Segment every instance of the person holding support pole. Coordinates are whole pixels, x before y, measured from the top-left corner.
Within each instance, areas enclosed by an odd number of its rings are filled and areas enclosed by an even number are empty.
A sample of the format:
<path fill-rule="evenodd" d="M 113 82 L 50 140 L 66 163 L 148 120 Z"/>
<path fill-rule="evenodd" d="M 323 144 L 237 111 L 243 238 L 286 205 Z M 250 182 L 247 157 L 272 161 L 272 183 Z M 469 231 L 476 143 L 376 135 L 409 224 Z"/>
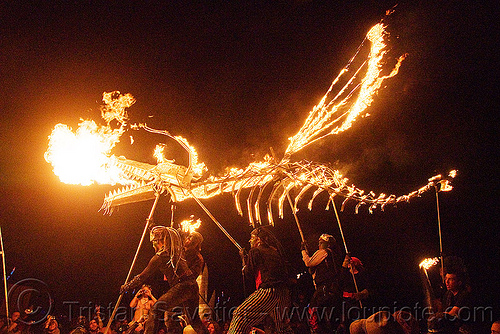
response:
<path fill-rule="evenodd" d="M 346 254 L 342 267 L 340 277 L 340 283 L 342 294 L 342 311 L 341 324 L 337 332 L 342 333 L 347 332 L 352 321 L 365 315 L 362 308 L 366 301 L 370 298 L 373 293 L 372 289 L 370 285 L 370 281 L 362 262 L 356 257 L 350 256 L 350 254 Z"/>
<path fill-rule="evenodd" d="M 267 316 L 271 317 L 276 327 L 276 333 L 280 334 L 283 333 L 292 334 L 293 332 L 288 323 L 288 319 L 284 313 L 291 304 L 290 297 L 290 292 L 288 286 L 288 273 L 281 244 L 267 227 L 260 227 L 255 229 L 251 232 L 250 247 L 250 251 L 246 255 L 243 248 L 240 254 L 242 257 L 244 274 L 254 278 L 256 283 L 256 289 L 233 313 L 233 317 L 227 334 L 247 334 L 253 326 L 263 323 Z"/>
<path fill-rule="evenodd" d="M 310 315 L 309 320 L 310 329 L 312 333 L 332 333 L 332 326 L 331 317 L 336 306 L 339 306 L 340 302 L 339 274 L 340 268 L 339 257 L 340 259 L 340 250 L 334 237 L 328 234 L 322 234 L 319 238 L 318 243 L 319 249 L 311 256 L 308 254 L 306 242 L 302 242 L 301 250 L 303 262 L 310 271 L 314 282 L 315 290 L 310 302 L 309 311 Z"/>
<path fill-rule="evenodd" d="M 184 250 L 181 237 L 178 231 L 170 227 L 160 226 L 155 226 L 150 233 L 150 239 L 156 252 L 143 272 L 136 276 L 129 282 L 123 285 L 120 290 L 120 294 L 138 287 L 157 270 L 161 271 L 165 276 L 171 288 L 157 300 L 153 307 L 152 314 L 146 321 L 145 326 L 145 334 L 153 334 L 158 332 L 161 320 L 166 320 L 167 329 L 169 333 L 182 333 L 182 329 L 178 321 L 174 321 L 176 312 L 179 313 L 183 311 L 183 306 L 187 308 L 190 323 L 193 328 L 198 334 L 207 332 L 196 311 L 198 306 L 199 290 L 194 275 L 188 267 L 187 263 L 184 257 Z"/>

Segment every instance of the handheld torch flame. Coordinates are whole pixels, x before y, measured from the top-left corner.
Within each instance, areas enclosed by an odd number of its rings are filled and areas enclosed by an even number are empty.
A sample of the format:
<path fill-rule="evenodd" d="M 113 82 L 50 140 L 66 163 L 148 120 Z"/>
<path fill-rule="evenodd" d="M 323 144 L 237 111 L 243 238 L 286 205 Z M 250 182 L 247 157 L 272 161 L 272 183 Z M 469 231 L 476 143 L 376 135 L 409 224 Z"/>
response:
<path fill-rule="evenodd" d="M 441 180 L 440 182 L 439 180 L 440 186 L 440 191 L 446 191 L 444 192 L 450 191 L 454 188 L 453 187 L 448 180 Z"/>
<path fill-rule="evenodd" d="M 427 270 L 434 266 L 438 263 L 439 263 L 439 258 L 437 257 L 433 258 L 427 258 L 422 261 L 419 265 L 419 267 L 425 269 L 423 270 Z"/>
<path fill-rule="evenodd" d="M 201 225 L 201 219 L 194 219 L 194 215 L 189 218 L 191 219 L 185 220 L 180 223 L 182 231 L 189 234 L 197 230 Z"/>

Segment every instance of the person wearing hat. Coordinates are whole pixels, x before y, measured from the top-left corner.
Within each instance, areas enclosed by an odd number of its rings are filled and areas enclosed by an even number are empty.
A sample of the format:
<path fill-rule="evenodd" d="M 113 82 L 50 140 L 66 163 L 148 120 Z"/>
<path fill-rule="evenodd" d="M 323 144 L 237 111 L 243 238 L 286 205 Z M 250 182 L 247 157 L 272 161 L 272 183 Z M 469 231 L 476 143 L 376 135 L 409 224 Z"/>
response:
<path fill-rule="evenodd" d="M 276 333 L 293 333 L 288 323 L 284 312 L 291 306 L 289 289 L 287 285 L 288 281 L 288 272 L 283 251 L 281 244 L 268 227 L 260 227 L 255 229 L 251 233 L 249 254 L 245 254 L 244 249 L 240 251 L 243 263 L 243 271 L 245 276 L 254 278 L 256 286 L 256 290 L 239 305 L 235 310 L 229 327 L 228 334 L 235 334 L 248 333 L 252 327 L 262 323 L 269 315 L 272 319 L 276 328 Z"/>
<path fill-rule="evenodd" d="M 302 243 L 301 251 L 303 262 L 309 269 L 313 279 L 315 290 L 310 302 L 309 311 L 310 315 L 309 322 L 310 329 L 312 333 L 332 333 L 332 326 L 331 319 L 320 318 L 318 312 L 320 308 L 323 308 L 321 314 L 331 314 L 331 312 L 322 312 L 327 308 L 331 309 L 340 303 L 340 291 L 339 284 L 340 250 L 334 237 L 328 234 L 323 234 L 319 237 L 318 244 L 319 249 L 311 256 L 309 256 L 306 243 Z"/>
<path fill-rule="evenodd" d="M 341 328 L 347 329 L 352 321 L 352 317 L 357 318 L 361 312 L 361 308 L 366 306 L 366 302 L 372 293 L 368 276 L 363 264 L 359 258 L 346 254 L 342 265 L 340 277 L 340 283 L 342 294 L 342 300 L 343 304 L 342 311 Z"/>
<path fill-rule="evenodd" d="M 150 233 L 150 239 L 156 252 L 145 269 L 126 284 L 122 285 L 120 290 L 120 294 L 138 287 L 142 285 L 152 274 L 158 270 L 163 274 L 171 288 L 157 300 L 152 309 L 152 316 L 149 316 L 144 325 L 145 329 L 144 334 L 156 334 L 160 326 L 161 321 L 165 320 L 167 327 L 168 333 L 182 333 L 182 328 L 178 319 L 175 315 L 182 311 L 185 306 L 190 319 L 189 320 L 190 324 L 198 334 L 207 332 L 199 316 L 197 311 L 199 295 L 199 289 L 197 284 L 195 275 L 191 272 L 185 259 L 183 241 L 178 231 L 170 227 L 160 226 L 155 226 Z"/>

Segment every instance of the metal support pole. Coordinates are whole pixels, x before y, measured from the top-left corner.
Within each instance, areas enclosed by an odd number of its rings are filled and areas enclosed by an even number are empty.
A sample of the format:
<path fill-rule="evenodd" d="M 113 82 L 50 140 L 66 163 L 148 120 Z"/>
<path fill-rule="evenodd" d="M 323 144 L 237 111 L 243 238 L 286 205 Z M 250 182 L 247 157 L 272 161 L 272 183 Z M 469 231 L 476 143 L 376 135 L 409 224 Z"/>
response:
<path fill-rule="evenodd" d="M 212 220 L 219 228 L 230 240 L 238 249 L 240 251 L 243 249 L 238 243 L 227 231 L 217 220 L 211 213 L 195 195 L 190 191 L 190 194 L 195 200 L 198 204 Z"/>
<path fill-rule="evenodd" d="M 1 230 L 1 226 L 0 229 L 0 244 L 1 248 L 0 252 L 2 256 L 3 272 L 4 289 L 5 295 L 5 301 L 6 313 L 7 325 L 9 325 L 9 316 L 8 295 L 8 290 L 6 272 L 5 254 L 3 242 L 3 238 Z"/>
<path fill-rule="evenodd" d="M 438 228 L 439 240 L 440 252 L 441 272 L 441 276 L 443 284 L 445 282 L 444 263 L 443 252 L 442 239 L 441 224 L 440 217 L 439 202 L 438 189 L 437 187 L 435 188 L 436 192 L 436 198 L 437 214 Z"/>
<path fill-rule="evenodd" d="M 146 218 L 146 223 L 137 249 L 131 265 L 124 284 L 126 284 L 129 279 L 137 258 L 139 252 L 153 216 L 154 212 L 160 196 L 160 193 L 156 193 L 156 197 L 149 215 L 147 219 Z M 104 334 L 107 334 L 114 317 L 116 315 L 117 309 L 120 303 L 124 293 L 120 293 L 119 297 L 112 313 L 108 321 Z"/>
<path fill-rule="evenodd" d="M 336 207 L 334 200 L 332 199 L 334 198 L 331 199 L 335 214 L 338 224 L 341 235 L 346 253 L 348 257 L 349 256 L 350 258 L 349 254 L 344 236 L 340 220 Z M 351 272 L 354 284 L 356 291 L 356 293 L 359 293 L 357 282 L 355 276 L 355 275 L 352 269 L 352 264 L 351 267 Z M 361 308 L 363 307 L 362 304 L 361 299 L 359 302 Z"/>
<path fill-rule="evenodd" d="M 287 198 L 293 214 L 295 219 L 296 225 L 297 225 L 302 242 L 304 243 L 305 241 L 304 235 L 299 221 L 295 210 L 290 197 L 288 193 L 287 195 Z M 305 248 L 306 252 L 308 253 L 307 247 Z"/>
<path fill-rule="evenodd" d="M 211 213 L 195 195 L 190 191 L 190 194 L 195 200 L 198 204 L 212 220 L 219 228 L 230 240 L 238 249 L 240 253 L 244 250 L 238 243 L 227 231 L 218 221 Z M 245 268 L 245 264 L 242 268 L 243 293 L 244 297 L 246 297 L 246 286 L 244 270 Z"/>

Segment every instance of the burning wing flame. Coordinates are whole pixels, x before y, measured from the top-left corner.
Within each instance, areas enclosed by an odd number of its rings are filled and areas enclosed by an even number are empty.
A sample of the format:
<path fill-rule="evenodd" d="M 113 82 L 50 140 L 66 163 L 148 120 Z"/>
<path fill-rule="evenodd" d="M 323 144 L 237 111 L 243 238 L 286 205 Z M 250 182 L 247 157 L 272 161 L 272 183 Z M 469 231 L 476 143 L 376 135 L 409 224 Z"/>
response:
<path fill-rule="evenodd" d="M 397 74 L 405 55 L 399 58 L 389 75 L 383 76 L 382 72 L 384 67 L 384 57 L 387 53 L 384 39 L 387 33 L 383 24 L 379 23 L 370 29 L 364 41 L 360 46 L 356 54 L 334 80 L 329 89 L 320 102 L 310 113 L 304 124 L 297 134 L 290 138 L 290 143 L 286 150 L 285 157 L 295 153 L 310 144 L 331 134 L 337 134 L 349 129 L 358 116 L 362 114 L 372 103 L 375 95 L 384 80 Z M 349 69 L 367 40 L 371 42 L 368 57 L 354 70 Z M 336 91 L 338 84 L 342 79 L 347 83 Z"/>
<path fill-rule="evenodd" d="M 383 210 L 386 205 L 410 200 L 435 187 L 438 182 L 443 190 L 451 189 L 447 182 L 444 188 L 441 175 L 430 178 L 428 184 L 406 195 L 401 196 L 367 193 L 348 183 L 348 179 L 327 165 L 308 161 L 290 162 L 291 156 L 306 146 L 326 136 L 347 130 L 352 124 L 371 104 L 383 81 L 397 74 L 404 56 L 399 58 L 388 75 L 382 75 L 387 52 L 384 40 L 387 34 L 381 22 L 371 29 L 355 55 L 334 81 L 318 105 L 313 108 L 299 132 L 292 137 L 281 162 L 266 155 L 262 162 L 254 162 L 244 169 L 231 168 L 222 176 L 209 175 L 202 178 L 206 171 L 204 163 L 198 161 L 196 150 L 183 137 L 171 135 L 166 131 L 152 129 L 143 124 L 131 124 L 130 129 L 143 129 L 149 132 L 165 135 L 178 142 L 189 155 L 189 166 L 181 166 L 163 158 L 163 150 L 160 145 L 154 152 L 158 162 L 156 166 L 112 155 L 111 150 L 125 131 L 127 120 L 126 109 L 136 101 L 130 94 L 122 95 L 118 92 L 104 93 L 103 98 L 102 116 L 108 125 L 99 127 L 92 121 L 83 121 L 74 135 L 67 126 L 60 124 L 55 127 L 51 135 L 45 159 L 54 166 L 54 172 L 63 182 L 87 185 L 94 183 L 121 184 L 127 187 L 108 193 L 105 197 L 102 209 L 110 213 L 116 206 L 152 199 L 158 194 L 168 193 L 173 202 L 178 202 L 191 198 L 207 198 L 223 193 L 232 193 L 235 199 L 236 210 L 243 216 L 243 210 L 240 199 L 243 189 L 250 189 L 245 203 L 250 224 L 262 223 L 260 204 L 266 197 L 267 219 L 273 225 L 273 203 L 277 201 L 279 216 L 283 217 L 285 198 L 293 198 L 293 211 L 297 209 L 297 204 L 311 188 L 315 189 L 309 200 L 308 209 L 312 209 L 313 202 L 320 193 L 328 193 L 329 202 L 337 195 L 343 197 L 342 211 L 348 201 L 356 201 L 355 212 L 363 205 L 367 205 L 370 213 L 379 206 Z M 368 55 L 354 71 L 349 68 L 360 56 L 362 47 L 369 48 Z M 115 120 L 120 127 L 113 130 L 109 124 Z M 291 189 L 296 189 L 298 193 L 294 198 Z"/>

